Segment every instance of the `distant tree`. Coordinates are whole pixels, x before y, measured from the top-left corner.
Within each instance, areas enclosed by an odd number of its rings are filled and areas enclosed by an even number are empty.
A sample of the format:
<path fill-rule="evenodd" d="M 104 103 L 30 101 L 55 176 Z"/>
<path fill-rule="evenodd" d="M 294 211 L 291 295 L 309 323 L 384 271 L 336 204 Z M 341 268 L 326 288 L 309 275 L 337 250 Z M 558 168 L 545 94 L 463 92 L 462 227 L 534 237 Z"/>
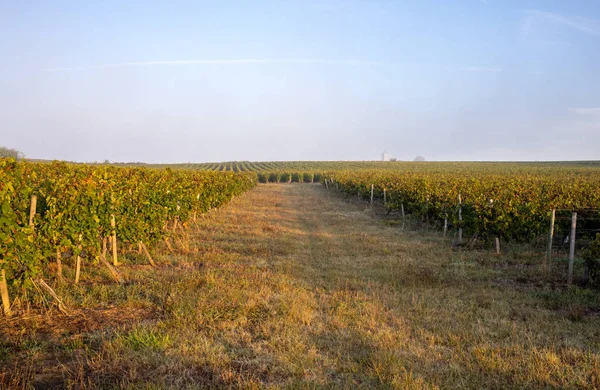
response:
<path fill-rule="evenodd" d="M 422 156 L 419 156 L 415 157 L 414 161 L 417 162 L 421 162 L 425 161 L 425 158 Z"/>
<path fill-rule="evenodd" d="M 16 149 L 0 146 L 0 158 L 13 158 L 19 160 L 19 159 L 23 159 L 25 157 L 24 153 Z"/>

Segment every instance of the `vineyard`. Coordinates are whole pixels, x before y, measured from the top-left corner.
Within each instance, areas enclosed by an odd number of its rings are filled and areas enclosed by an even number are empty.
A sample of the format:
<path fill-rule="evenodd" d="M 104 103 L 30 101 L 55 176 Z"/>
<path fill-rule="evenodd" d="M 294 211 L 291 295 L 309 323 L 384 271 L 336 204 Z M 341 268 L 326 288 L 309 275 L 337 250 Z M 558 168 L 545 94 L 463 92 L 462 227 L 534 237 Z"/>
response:
<path fill-rule="evenodd" d="M 203 170 L 193 166 L 124 166 L 101 164 L 34 163 L 0 159 L 0 290 L 6 315 L 0 315 L 0 388 L 306 388 L 600 388 L 598 324 L 600 303 L 597 287 L 583 280 L 582 260 L 599 265 L 600 240 L 591 241 L 600 228 L 600 166 L 590 163 L 377 163 L 373 162 L 271 163 L 270 170 L 241 169 Z M 578 212 L 578 259 L 575 283 L 565 281 L 566 260 L 560 251 L 571 244 L 571 213 Z M 556 217 L 553 272 L 545 272 L 543 263 L 553 209 Z M 589 267 L 589 281 L 599 281 L 600 267 Z M 497 237 L 502 243 L 502 253 L 490 250 Z M 283 184 L 256 185 L 260 177 Z"/>
<path fill-rule="evenodd" d="M 453 225 L 484 237 L 498 237 L 523 241 L 528 241 L 547 231 L 547 221 L 552 209 L 564 209 L 575 210 L 600 209 L 600 176 L 594 171 L 575 174 L 558 173 L 553 175 L 516 173 L 492 174 L 477 172 L 468 175 L 462 174 L 409 172 L 391 173 L 372 171 L 359 172 L 344 171 L 327 173 L 326 177 L 333 186 L 346 194 L 368 199 L 373 191 L 373 199 L 385 200 L 386 207 L 392 210 L 403 210 L 431 221 L 446 221 Z M 459 221 L 459 208 L 461 213 Z"/>
<path fill-rule="evenodd" d="M 582 237 L 591 249 L 600 242 L 600 176 L 596 169 L 583 167 L 567 169 L 561 168 L 544 169 L 520 166 L 510 170 L 497 165 L 479 169 L 464 170 L 454 173 L 443 169 L 417 170 L 401 172 L 377 171 L 332 171 L 324 174 L 323 186 L 373 203 L 380 202 L 389 212 L 396 211 L 404 216 L 409 214 L 414 218 L 443 231 L 445 237 L 450 227 L 454 229 L 453 244 L 461 246 L 478 240 L 488 245 L 495 243 L 497 254 L 500 254 L 500 242 L 538 243 L 543 242 L 548 248 L 544 267 L 551 267 L 553 242 L 570 243 L 568 282 L 571 283 L 575 258 L 575 232 L 578 228 L 580 244 Z M 586 279 L 590 274 L 598 275 L 600 261 L 595 254 L 584 248 Z M 596 275 L 591 281 L 596 284 L 600 283 Z M 556 220 L 557 211 L 562 217 Z M 580 221 L 577 228 L 577 219 L 578 214 Z"/>
<path fill-rule="evenodd" d="M 77 259 L 77 282 L 79 278 L 80 262 L 105 260 L 108 237 L 113 237 L 112 246 L 116 254 L 116 237 L 123 245 L 152 245 L 163 239 L 168 239 L 174 225 L 187 223 L 198 215 L 227 202 L 233 197 L 252 188 L 256 183 L 256 175 L 252 173 L 177 171 L 169 169 L 122 168 L 105 166 L 73 165 L 57 162 L 50 164 L 24 163 L 6 159 L 0 161 L 0 203 L 2 211 L 0 222 L 0 269 L 2 273 L 2 284 L 28 289 L 36 278 L 43 275 L 49 262 L 56 262 L 58 275 L 61 279 L 61 258 L 66 255 Z M 4 290 L 3 297 L 5 312 L 10 312 L 10 307 Z"/>

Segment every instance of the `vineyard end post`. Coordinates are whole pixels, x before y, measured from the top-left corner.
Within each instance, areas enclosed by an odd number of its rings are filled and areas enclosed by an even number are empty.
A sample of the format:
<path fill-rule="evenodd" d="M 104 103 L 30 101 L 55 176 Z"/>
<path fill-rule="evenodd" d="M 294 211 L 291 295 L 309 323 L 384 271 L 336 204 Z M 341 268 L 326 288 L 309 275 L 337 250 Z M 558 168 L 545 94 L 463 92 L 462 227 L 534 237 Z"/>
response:
<path fill-rule="evenodd" d="M 546 272 L 550 272 L 551 267 L 552 255 L 552 249 L 555 223 L 556 209 L 552 209 L 551 213 L 551 217 L 549 233 L 548 238 L 548 243 L 546 259 Z"/>
<path fill-rule="evenodd" d="M 577 212 L 573 212 L 572 215 L 571 231 L 570 244 L 569 258 L 568 277 L 567 284 L 570 285 L 572 284 L 575 253 L 576 230 L 577 220 Z"/>
<path fill-rule="evenodd" d="M 4 316 L 9 317 L 11 316 L 11 311 L 10 302 L 7 283 L 6 280 L 6 273 L 4 269 L 3 269 L 0 274 L 0 291 L 3 307 Z"/>
<path fill-rule="evenodd" d="M 462 219 L 462 198 L 460 193 L 458 196 L 458 219 L 459 223 L 458 236 L 458 245 L 462 245 L 463 238 Z"/>

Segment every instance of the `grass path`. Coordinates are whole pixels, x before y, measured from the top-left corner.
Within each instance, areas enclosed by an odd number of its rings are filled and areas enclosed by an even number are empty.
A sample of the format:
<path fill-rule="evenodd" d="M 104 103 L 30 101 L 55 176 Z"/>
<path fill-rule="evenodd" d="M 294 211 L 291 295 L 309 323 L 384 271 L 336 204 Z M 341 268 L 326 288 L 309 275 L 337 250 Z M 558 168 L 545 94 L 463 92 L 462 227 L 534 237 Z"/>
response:
<path fill-rule="evenodd" d="M 538 268 L 523 266 L 528 260 L 505 256 L 498 258 L 483 252 L 454 251 L 438 234 L 400 228 L 396 220 L 375 215 L 362 204 L 325 191 L 320 185 L 260 185 L 253 191 L 200 219 L 191 241 L 192 255 L 159 255 L 160 270 L 143 265 L 122 266 L 122 273 L 133 282 L 126 286 L 93 282 L 76 288 L 69 285 L 57 286 L 68 305 L 88 313 L 111 313 L 49 335 L 47 321 L 25 321 L 3 325 L 12 331 L 0 348 L 6 353 L 0 371 L 0 383 L 7 386 L 50 385 L 78 388 L 199 388 L 203 387 L 280 388 L 600 388 L 600 318 L 595 314 L 600 304 L 597 294 L 583 289 L 567 293 L 533 283 L 514 283 L 532 278 Z M 11 327 L 27 329 L 19 339 Z"/>

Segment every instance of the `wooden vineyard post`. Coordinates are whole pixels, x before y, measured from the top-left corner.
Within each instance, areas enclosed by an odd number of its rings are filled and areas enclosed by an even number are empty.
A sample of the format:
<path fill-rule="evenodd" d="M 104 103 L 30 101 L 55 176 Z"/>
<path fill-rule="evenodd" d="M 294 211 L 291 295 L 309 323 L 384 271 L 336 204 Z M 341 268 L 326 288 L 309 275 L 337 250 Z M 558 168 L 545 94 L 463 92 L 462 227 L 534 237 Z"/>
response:
<path fill-rule="evenodd" d="M 68 317 L 69 313 L 67 309 L 62 301 L 55 292 L 44 280 L 40 278 L 40 279 L 37 280 L 37 284 L 38 284 L 43 288 L 54 298 L 57 303 L 59 311 Z"/>
<path fill-rule="evenodd" d="M 107 241 L 108 241 L 107 237 L 104 237 L 102 243 L 102 253 L 106 258 L 107 250 Z"/>
<path fill-rule="evenodd" d="M 156 267 L 156 264 L 150 255 L 150 252 L 148 252 L 148 248 L 146 248 L 146 245 L 141 241 L 140 240 L 140 245 L 142 248 L 142 249 L 146 255 L 147 259 L 148 257 L 148 262 L 154 267 Z"/>
<path fill-rule="evenodd" d="M 75 284 L 78 284 L 80 277 L 81 261 L 81 257 L 79 253 L 76 258 L 76 267 Z M 82 239 L 82 235 L 80 233 L 79 238 L 80 243 Z M 79 250 L 80 252 L 82 248 L 81 244 L 78 246 Z"/>
<path fill-rule="evenodd" d="M 384 206 L 387 206 L 387 197 L 386 190 L 384 187 L 383 192 L 384 202 Z"/>
<path fill-rule="evenodd" d="M 124 284 L 125 282 L 124 280 L 114 267 L 110 264 L 102 254 L 100 254 L 99 258 L 103 264 L 107 267 L 111 275 L 119 284 Z"/>
<path fill-rule="evenodd" d="M 329 189 L 328 185 L 328 181 L 329 180 L 325 179 L 325 184 L 327 192 Z"/>
<path fill-rule="evenodd" d="M 374 194 L 374 186 L 372 183 L 371 187 L 370 202 L 370 206 L 373 206 Z"/>
<path fill-rule="evenodd" d="M 117 252 L 117 247 L 116 226 L 116 222 L 114 214 L 112 216 L 111 214 L 112 242 L 111 244 L 112 248 L 113 264 L 115 266 L 119 265 L 118 261 Z"/>
<path fill-rule="evenodd" d="M 577 212 L 573 212 L 572 215 L 571 233 L 570 240 L 569 262 L 568 271 L 568 277 L 567 284 L 570 285 L 572 284 L 573 273 L 575 254 L 576 229 L 577 219 Z"/>
<path fill-rule="evenodd" d="M 173 248 L 168 238 L 166 237 L 165 236 L 164 241 L 168 248 L 170 252 L 173 252 Z"/>
<path fill-rule="evenodd" d="M 358 190 L 357 193 L 357 199 L 360 200 L 361 198 L 360 190 Z"/>
<path fill-rule="evenodd" d="M 189 238 L 182 226 L 180 224 L 179 228 L 181 232 L 181 238 L 180 242 L 183 249 L 185 249 L 186 252 L 189 252 Z"/>
<path fill-rule="evenodd" d="M 402 221 L 402 225 L 401 229 L 404 230 L 405 224 L 405 214 L 404 205 L 405 204 L 401 203 L 401 213 Z"/>
<path fill-rule="evenodd" d="M 36 212 L 37 202 L 37 197 L 36 195 L 32 195 L 30 209 L 29 222 L 29 226 L 33 228 L 34 228 L 34 220 Z"/>
<path fill-rule="evenodd" d="M 61 251 L 58 247 L 56 250 L 56 255 L 57 273 L 57 278 L 60 280 L 62 280 L 63 275 L 62 274 L 62 266 L 61 255 Z"/>
<path fill-rule="evenodd" d="M 462 243 L 463 237 L 462 239 L 463 234 L 462 225 L 462 201 L 461 194 L 459 194 L 458 197 L 458 202 L 459 206 L 458 211 L 458 219 L 459 223 L 458 236 L 458 244 L 461 245 Z"/>
<path fill-rule="evenodd" d="M 426 200 L 426 218 L 427 230 L 429 227 L 429 195 L 427 195 Z"/>
<path fill-rule="evenodd" d="M 496 237 L 495 240 L 495 245 L 496 255 L 500 255 L 500 244 L 499 237 Z"/>
<path fill-rule="evenodd" d="M 549 272 L 551 268 L 552 253 L 552 249 L 554 232 L 555 221 L 556 211 L 555 209 L 552 209 L 550 227 L 548 239 L 548 244 L 546 260 L 546 268 L 547 272 Z"/>
<path fill-rule="evenodd" d="M 0 293 L 3 306 L 3 310 L 4 314 L 7 318 L 11 316 L 11 309 L 9 296 L 7 283 L 6 280 L 6 273 L 4 269 L 2 269 L 0 275 Z"/>

